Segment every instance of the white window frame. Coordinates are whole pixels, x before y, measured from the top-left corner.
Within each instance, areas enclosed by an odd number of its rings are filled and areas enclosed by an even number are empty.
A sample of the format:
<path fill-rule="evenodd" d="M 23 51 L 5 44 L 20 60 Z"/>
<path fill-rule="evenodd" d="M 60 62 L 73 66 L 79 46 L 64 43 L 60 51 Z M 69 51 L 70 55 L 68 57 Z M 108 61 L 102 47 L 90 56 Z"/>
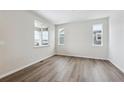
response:
<path fill-rule="evenodd" d="M 46 26 L 39 21 L 38 20 L 34 20 L 34 24 L 35 24 L 36 21 L 39 25 L 39 27 L 37 27 L 34 25 L 34 47 L 42 47 L 49 46 L 49 30 L 48 26 Z M 38 45 L 35 45 L 35 34 L 36 28 L 39 28 L 41 30 L 39 31 L 41 36 L 40 38 L 41 38 L 40 42 L 41 40 L 40 45 L 36 46 Z M 47 29 L 48 35 L 48 44 L 47 45 L 43 45 L 43 34 L 44 30 L 42 29 L 47 28 L 48 30 Z"/>
<path fill-rule="evenodd" d="M 92 46 L 101 47 L 103 46 L 103 24 L 93 24 L 92 27 Z M 93 27 L 99 25 L 101 25 L 102 29 L 99 29 L 95 31 L 98 32 L 96 31 L 101 30 L 101 33 L 97 33 L 96 34 L 96 39 L 97 41 L 101 41 L 101 44 L 100 45 L 98 44 L 93 43 L 96 41 L 94 41 L 95 33 L 94 35 L 95 30 L 93 30 Z M 101 40 L 100 40 L 97 38 L 99 34 L 101 35 Z"/>
<path fill-rule="evenodd" d="M 61 38 L 60 32 L 63 31 L 64 31 L 64 35 L 63 38 L 65 38 L 65 33 L 64 28 L 60 28 L 59 30 L 58 28 L 58 45 L 65 45 L 63 44 L 65 43 L 62 44 L 60 42 L 60 36 Z M 65 40 L 63 41 L 65 42 Z"/>

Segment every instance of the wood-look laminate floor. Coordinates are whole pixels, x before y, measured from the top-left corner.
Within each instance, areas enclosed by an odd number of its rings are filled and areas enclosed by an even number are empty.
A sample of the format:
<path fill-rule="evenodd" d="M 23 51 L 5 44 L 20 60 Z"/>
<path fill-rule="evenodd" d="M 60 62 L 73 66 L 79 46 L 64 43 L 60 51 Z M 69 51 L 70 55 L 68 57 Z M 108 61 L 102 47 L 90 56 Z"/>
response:
<path fill-rule="evenodd" d="M 17 72 L 2 79 L 0 81 L 7 82 L 123 82 L 124 80 L 124 73 L 123 73 L 112 64 L 108 61 L 98 60 L 83 58 L 72 57 L 62 56 L 54 56 L 52 57 L 47 59 L 41 62 L 35 64 L 22 70 Z"/>

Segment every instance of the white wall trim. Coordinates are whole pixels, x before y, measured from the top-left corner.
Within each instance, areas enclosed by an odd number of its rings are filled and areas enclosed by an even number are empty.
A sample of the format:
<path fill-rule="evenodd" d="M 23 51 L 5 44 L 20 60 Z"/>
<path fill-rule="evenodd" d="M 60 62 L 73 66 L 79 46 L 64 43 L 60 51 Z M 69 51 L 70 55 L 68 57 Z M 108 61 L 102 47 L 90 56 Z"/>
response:
<path fill-rule="evenodd" d="M 94 57 L 82 56 L 77 55 L 67 54 L 56 53 L 55 55 L 59 55 L 68 56 L 80 57 L 85 58 L 94 59 L 107 60 L 108 60 L 108 58 L 104 58 Z"/>
<path fill-rule="evenodd" d="M 54 54 L 51 55 L 44 58 L 42 58 L 33 62 L 31 62 L 31 63 L 21 67 L 8 72 L 8 73 L 1 75 L 0 74 L 0 79 L 1 79 L 12 74 L 25 68 L 37 63 L 46 59 L 50 57 L 54 56 Z"/>
<path fill-rule="evenodd" d="M 119 66 L 110 58 L 108 60 L 116 67 L 122 72 L 124 73 L 124 69 Z"/>

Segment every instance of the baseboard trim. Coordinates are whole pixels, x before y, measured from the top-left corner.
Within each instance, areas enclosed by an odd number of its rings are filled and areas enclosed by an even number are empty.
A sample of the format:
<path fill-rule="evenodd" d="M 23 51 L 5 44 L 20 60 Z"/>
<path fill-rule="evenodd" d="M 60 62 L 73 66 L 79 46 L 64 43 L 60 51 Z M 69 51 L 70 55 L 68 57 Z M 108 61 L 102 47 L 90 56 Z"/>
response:
<path fill-rule="evenodd" d="M 109 63 L 110 62 L 116 67 L 123 73 L 124 73 L 124 69 L 120 67 L 116 64 L 114 63 L 112 59 L 109 59 Z"/>
<path fill-rule="evenodd" d="M 100 58 L 87 57 L 83 56 L 79 56 L 71 55 L 60 54 L 56 54 L 54 55 L 62 56 L 75 57 L 81 58 L 94 59 L 100 60 L 109 61 L 108 59 Z"/>
<path fill-rule="evenodd" d="M 25 68 L 37 63 L 46 59 L 50 57 L 54 56 L 54 54 L 49 56 L 48 56 L 44 58 L 42 58 L 33 62 L 32 62 L 29 64 L 19 68 L 8 72 L 8 73 L 1 75 L 0 78 L 1 79 L 12 74 L 17 72 L 23 69 L 25 69 Z"/>

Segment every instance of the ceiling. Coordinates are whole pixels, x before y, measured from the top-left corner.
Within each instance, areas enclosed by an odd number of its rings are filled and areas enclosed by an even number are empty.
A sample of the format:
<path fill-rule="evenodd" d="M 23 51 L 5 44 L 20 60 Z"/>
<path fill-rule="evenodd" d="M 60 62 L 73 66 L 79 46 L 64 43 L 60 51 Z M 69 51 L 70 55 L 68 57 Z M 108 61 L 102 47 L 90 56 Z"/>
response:
<path fill-rule="evenodd" d="M 39 11 L 34 11 L 37 13 L 50 21 L 54 24 L 60 24 L 74 22 L 79 21 L 83 21 L 87 20 L 100 18 L 112 16 L 111 15 L 116 12 L 118 11 L 108 10 L 37 10 Z"/>

